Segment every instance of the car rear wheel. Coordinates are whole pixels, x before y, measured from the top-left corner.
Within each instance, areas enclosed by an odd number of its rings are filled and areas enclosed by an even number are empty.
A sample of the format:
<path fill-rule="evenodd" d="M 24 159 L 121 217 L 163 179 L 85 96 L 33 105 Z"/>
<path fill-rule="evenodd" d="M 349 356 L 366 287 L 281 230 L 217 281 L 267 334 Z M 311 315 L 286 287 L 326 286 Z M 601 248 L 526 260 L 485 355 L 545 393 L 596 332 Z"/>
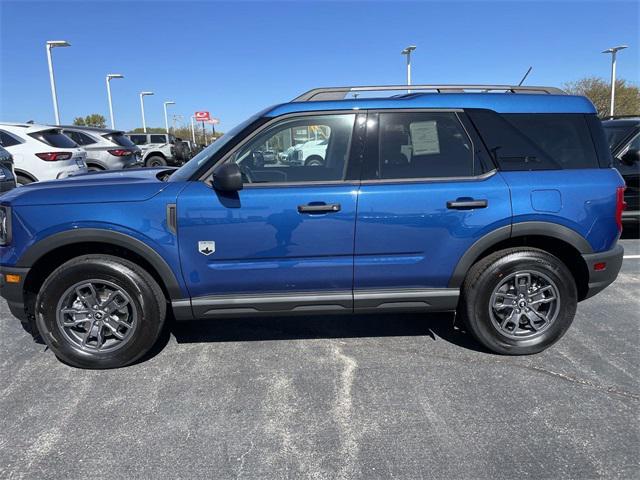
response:
<path fill-rule="evenodd" d="M 23 186 L 34 182 L 32 179 L 26 176 L 17 173 L 16 178 L 16 182 L 18 186 Z"/>
<path fill-rule="evenodd" d="M 312 156 L 305 160 L 305 166 L 320 166 L 324 165 L 324 161 L 322 157 L 315 155 Z"/>
<path fill-rule="evenodd" d="M 163 167 L 167 165 L 167 163 L 166 159 L 160 156 L 155 155 L 150 157 L 145 162 L 147 167 Z"/>
<path fill-rule="evenodd" d="M 104 167 L 103 169 L 102 167 L 97 165 L 90 164 L 88 165 L 87 166 L 87 170 L 90 172 L 104 171 Z"/>
<path fill-rule="evenodd" d="M 537 353 L 547 348 L 560 339 L 572 323 L 577 307 L 577 290 L 574 278 L 562 261 L 545 251 L 531 248 L 515 248 L 496 252 L 483 259 L 471 268 L 463 285 L 462 296 L 458 312 L 462 318 L 467 330 L 484 346 L 494 352 L 502 354 L 519 355 Z"/>
<path fill-rule="evenodd" d="M 36 299 L 36 324 L 41 336 L 59 359 L 66 363 L 77 367 L 102 369 L 125 366 L 139 359 L 154 345 L 162 329 L 166 312 L 166 300 L 157 282 L 142 267 L 123 259 L 107 255 L 86 255 L 68 261 L 53 272 L 44 282 Z"/>

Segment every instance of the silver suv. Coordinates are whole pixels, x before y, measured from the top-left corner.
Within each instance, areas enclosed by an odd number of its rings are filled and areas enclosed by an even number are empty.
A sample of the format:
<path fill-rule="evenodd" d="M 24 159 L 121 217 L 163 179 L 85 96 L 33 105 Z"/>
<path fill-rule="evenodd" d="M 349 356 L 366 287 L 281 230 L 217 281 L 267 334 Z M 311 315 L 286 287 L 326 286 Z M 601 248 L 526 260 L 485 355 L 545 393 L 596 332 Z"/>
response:
<path fill-rule="evenodd" d="M 63 133 L 69 137 L 84 149 L 87 153 L 86 163 L 89 171 L 114 170 L 139 167 L 143 166 L 141 150 L 121 131 L 102 128 L 71 126 L 62 126 Z"/>
<path fill-rule="evenodd" d="M 137 146 L 142 149 L 142 159 L 145 165 L 149 167 L 160 167 L 170 165 L 175 165 L 180 166 L 183 162 L 176 156 L 176 138 L 170 134 L 146 133 L 127 133 L 126 136 Z"/>

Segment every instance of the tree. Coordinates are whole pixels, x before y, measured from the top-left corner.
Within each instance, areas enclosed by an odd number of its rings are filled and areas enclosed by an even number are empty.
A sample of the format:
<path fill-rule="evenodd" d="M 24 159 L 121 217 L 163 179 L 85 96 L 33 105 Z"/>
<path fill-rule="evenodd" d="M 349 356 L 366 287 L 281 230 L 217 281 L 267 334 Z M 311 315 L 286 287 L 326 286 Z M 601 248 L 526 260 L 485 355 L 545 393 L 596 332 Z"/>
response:
<path fill-rule="evenodd" d="M 600 117 L 605 117 L 609 115 L 610 111 L 610 84 L 601 78 L 593 77 L 587 77 L 574 82 L 569 82 L 564 85 L 564 89 L 569 93 L 579 95 L 583 95 L 589 98 L 595 106 Z M 615 99 L 615 115 L 635 115 L 640 114 L 640 89 L 636 85 L 629 83 L 623 79 L 616 80 Z"/>
<path fill-rule="evenodd" d="M 106 124 L 106 120 L 104 116 L 95 113 L 85 116 L 87 117 L 76 117 L 73 121 L 73 125 L 82 126 L 87 126 L 94 127 L 105 128 Z"/>

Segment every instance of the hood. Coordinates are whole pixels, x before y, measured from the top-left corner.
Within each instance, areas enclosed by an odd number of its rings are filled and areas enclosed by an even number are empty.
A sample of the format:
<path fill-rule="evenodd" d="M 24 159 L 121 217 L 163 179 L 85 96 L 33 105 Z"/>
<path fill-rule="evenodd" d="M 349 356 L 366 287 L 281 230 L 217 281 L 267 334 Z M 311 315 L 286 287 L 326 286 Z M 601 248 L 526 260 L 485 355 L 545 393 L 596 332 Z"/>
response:
<path fill-rule="evenodd" d="M 77 175 L 58 180 L 32 183 L 15 189 L 0 198 L 0 203 L 9 203 L 14 206 L 27 205 L 42 205 L 88 203 L 136 202 L 147 200 L 166 188 L 167 183 L 158 179 L 158 174 L 169 169 L 165 168 L 143 168 L 100 172 Z"/>

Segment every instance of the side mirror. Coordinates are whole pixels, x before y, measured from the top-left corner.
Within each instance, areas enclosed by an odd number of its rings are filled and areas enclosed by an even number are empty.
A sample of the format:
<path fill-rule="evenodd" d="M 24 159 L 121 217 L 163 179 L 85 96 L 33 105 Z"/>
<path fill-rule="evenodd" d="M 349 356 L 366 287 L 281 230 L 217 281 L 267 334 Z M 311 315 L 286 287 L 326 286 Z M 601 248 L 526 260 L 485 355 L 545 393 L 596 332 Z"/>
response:
<path fill-rule="evenodd" d="M 621 158 L 622 163 L 626 164 L 624 165 L 632 166 L 636 163 L 640 162 L 640 150 L 636 149 L 629 149 Z"/>
<path fill-rule="evenodd" d="M 213 173 L 213 187 L 217 190 L 223 192 L 233 192 L 241 190 L 243 187 L 242 173 L 238 165 L 233 162 L 228 162 L 217 168 Z"/>

